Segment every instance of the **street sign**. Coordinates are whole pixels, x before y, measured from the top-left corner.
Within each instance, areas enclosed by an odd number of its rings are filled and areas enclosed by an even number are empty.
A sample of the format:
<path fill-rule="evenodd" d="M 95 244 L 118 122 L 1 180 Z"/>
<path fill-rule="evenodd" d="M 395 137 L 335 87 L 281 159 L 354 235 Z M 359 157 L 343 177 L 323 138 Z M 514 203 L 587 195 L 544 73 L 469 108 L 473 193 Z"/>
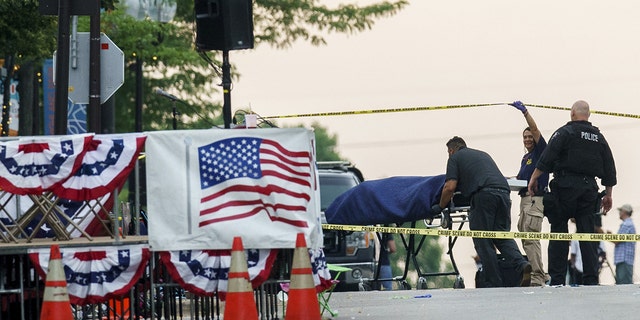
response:
<path fill-rule="evenodd" d="M 124 82 L 124 53 L 112 42 L 110 38 L 101 32 L 100 49 L 100 103 L 103 104 L 121 87 Z M 77 63 L 73 64 L 73 42 L 71 45 L 72 49 L 69 66 L 69 99 L 78 104 L 89 104 L 89 88 L 90 80 L 89 73 L 90 69 L 89 32 L 77 32 Z"/>

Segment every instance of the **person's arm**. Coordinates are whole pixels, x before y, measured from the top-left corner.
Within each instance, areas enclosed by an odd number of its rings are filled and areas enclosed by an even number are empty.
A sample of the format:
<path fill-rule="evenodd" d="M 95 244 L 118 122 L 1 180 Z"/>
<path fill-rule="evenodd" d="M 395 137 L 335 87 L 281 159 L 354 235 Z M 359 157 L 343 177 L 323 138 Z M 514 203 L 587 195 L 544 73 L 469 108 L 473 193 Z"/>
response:
<path fill-rule="evenodd" d="M 538 189 L 538 177 L 542 174 L 542 170 L 536 168 L 532 174 L 532 175 L 529 181 L 528 187 L 528 191 L 530 195 L 534 195 L 535 193 L 534 191 Z"/>
<path fill-rule="evenodd" d="M 602 210 L 603 214 L 606 214 L 612 207 L 612 194 L 613 186 L 605 186 L 606 192 L 606 193 L 602 199 Z"/>
<path fill-rule="evenodd" d="M 515 101 L 512 103 L 508 105 L 510 105 L 522 112 L 524 116 L 528 126 L 533 136 L 535 142 L 538 143 L 539 140 L 541 136 L 540 130 L 538 128 L 536 123 L 524 104 L 520 101 Z"/>
<path fill-rule="evenodd" d="M 537 126 L 536 122 L 528 111 L 527 109 L 524 113 L 524 116 L 527 122 L 529 128 L 533 136 L 535 142 L 538 143 L 541 136 L 541 133 Z"/>
<path fill-rule="evenodd" d="M 395 253 L 397 249 L 396 246 L 394 238 L 391 235 L 389 239 L 387 242 L 387 248 L 389 253 Z"/>
<path fill-rule="evenodd" d="M 457 187 L 457 180 L 451 179 L 446 181 L 443 188 L 441 197 L 439 205 L 442 208 L 446 208 L 447 205 L 451 200 L 454 194 Z"/>

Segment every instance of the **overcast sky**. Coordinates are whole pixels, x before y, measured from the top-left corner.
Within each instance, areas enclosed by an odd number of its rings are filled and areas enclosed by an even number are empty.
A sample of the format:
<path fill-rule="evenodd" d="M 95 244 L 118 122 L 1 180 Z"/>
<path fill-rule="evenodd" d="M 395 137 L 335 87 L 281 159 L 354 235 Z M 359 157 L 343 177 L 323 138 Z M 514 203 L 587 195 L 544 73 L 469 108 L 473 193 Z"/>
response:
<path fill-rule="evenodd" d="M 231 97 L 233 110 L 250 108 L 262 117 L 341 111 L 495 103 L 521 100 L 527 104 L 568 107 L 577 99 L 585 99 L 596 111 L 640 114 L 637 104 L 640 93 L 640 2 L 629 0 L 608 2 L 588 0 L 540 1 L 487 0 L 483 1 L 442 1 L 412 0 L 408 7 L 395 16 L 379 20 L 371 30 L 351 35 L 329 35 L 327 46 L 315 47 L 300 42 L 290 49 L 276 50 L 263 45 L 252 50 L 230 52 L 230 61 L 238 67 L 242 77 L 234 82 Z M 367 180 L 402 175 L 434 175 L 444 173 L 447 155 L 444 143 L 454 135 L 462 136 L 470 147 L 488 151 L 506 176 L 516 175 L 523 150 L 521 134 L 526 124 L 520 112 L 506 105 L 484 107 L 344 116 L 277 119 L 278 124 L 319 123 L 339 138 L 339 152 L 362 169 Z M 612 147 L 618 171 L 618 183 L 613 192 L 614 208 L 628 202 L 640 210 L 637 188 L 640 175 L 637 164 L 639 152 L 640 118 L 594 114 L 590 120 L 599 126 Z M 569 121 L 569 111 L 529 108 L 547 140 L 556 128 Z M 474 269 L 470 257 L 471 240 L 462 241 L 458 258 L 468 286 L 472 286 Z M 620 223 L 616 209 L 605 218 L 605 228 L 616 232 Z M 513 221 L 517 220 L 518 196 L 513 196 Z M 604 271 L 603 283 L 614 283 L 609 272 Z M 610 244 L 609 258 L 613 261 L 613 248 Z M 331 0 L 325 3 L 347 2 Z"/>

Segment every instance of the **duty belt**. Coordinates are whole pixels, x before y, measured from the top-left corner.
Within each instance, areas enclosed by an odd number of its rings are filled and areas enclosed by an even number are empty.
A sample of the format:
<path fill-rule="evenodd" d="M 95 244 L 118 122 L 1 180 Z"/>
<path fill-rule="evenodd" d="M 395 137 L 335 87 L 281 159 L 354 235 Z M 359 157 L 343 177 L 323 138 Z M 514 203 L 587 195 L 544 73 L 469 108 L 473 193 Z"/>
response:
<path fill-rule="evenodd" d="M 528 192 L 527 188 L 522 188 L 518 193 L 520 197 L 530 196 L 529 192 Z M 535 192 L 533 196 L 543 196 L 544 193 L 542 192 Z"/>
<path fill-rule="evenodd" d="M 554 177 L 569 177 L 567 176 L 582 177 L 593 178 L 593 175 L 590 175 L 582 173 L 578 173 L 562 170 L 561 171 L 555 172 L 553 172 Z"/>
<path fill-rule="evenodd" d="M 498 188 L 488 187 L 484 187 L 475 192 L 477 193 L 480 192 L 497 192 L 509 194 L 511 192 L 508 190 Z"/>

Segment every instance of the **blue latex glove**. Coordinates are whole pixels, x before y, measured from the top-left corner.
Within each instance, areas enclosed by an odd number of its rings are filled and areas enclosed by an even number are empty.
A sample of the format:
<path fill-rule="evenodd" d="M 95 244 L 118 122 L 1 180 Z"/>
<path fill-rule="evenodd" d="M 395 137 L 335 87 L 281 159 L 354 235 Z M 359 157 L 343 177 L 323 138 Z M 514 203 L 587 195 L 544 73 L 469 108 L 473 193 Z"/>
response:
<path fill-rule="evenodd" d="M 508 104 L 510 105 L 521 111 L 523 114 L 527 112 L 527 109 L 525 105 L 520 101 L 513 101 L 515 102 Z"/>

